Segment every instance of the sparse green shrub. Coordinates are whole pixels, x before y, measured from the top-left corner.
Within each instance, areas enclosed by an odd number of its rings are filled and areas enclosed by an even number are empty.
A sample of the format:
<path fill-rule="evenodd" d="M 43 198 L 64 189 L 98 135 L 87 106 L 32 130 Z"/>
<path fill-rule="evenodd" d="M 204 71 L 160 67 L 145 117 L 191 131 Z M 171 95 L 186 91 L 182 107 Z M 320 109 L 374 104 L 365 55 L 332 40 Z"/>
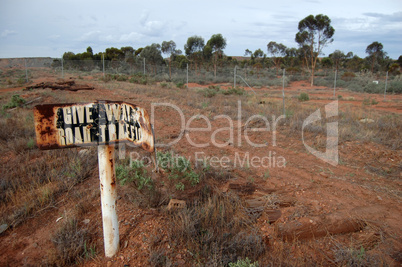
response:
<path fill-rule="evenodd" d="M 256 262 L 252 263 L 249 258 L 245 257 L 247 258 L 243 260 L 241 259 L 234 263 L 229 263 L 229 267 L 257 267 L 259 266 L 258 262 Z"/>
<path fill-rule="evenodd" d="M 177 82 L 176 85 L 177 88 L 183 89 L 185 85 L 183 82 Z"/>
<path fill-rule="evenodd" d="M 106 82 L 110 82 L 112 80 L 112 76 L 109 74 L 104 74 L 106 75 L 102 76 L 101 80 L 106 83 Z"/>
<path fill-rule="evenodd" d="M 130 83 L 134 83 L 138 84 L 139 82 L 139 81 L 138 77 L 134 76 L 130 78 L 129 81 Z"/>
<path fill-rule="evenodd" d="M 246 93 L 246 92 L 243 88 L 237 87 L 235 88 L 231 87 L 233 88 L 229 88 L 226 90 L 222 90 L 222 93 L 225 95 L 232 95 L 230 94 L 239 95 L 245 95 Z"/>
<path fill-rule="evenodd" d="M 384 90 L 384 84 L 379 83 L 379 84 L 373 82 L 369 82 L 364 88 L 364 92 L 371 93 L 382 93 Z"/>
<path fill-rule="evenodd" d="M 147 172 L 145 168 L 144 169 L 144 164 L 140 161 L 132 161 L 131 166 L 117 165 L 116 170 L 116 176 L 118 180 L 119 180 L 121 185 L 125 185 L 127 183 L 134 183 L 138 190 L 142 190 L 145 187 L 150 190 L 153 188 L 153 182 L 151 178 L 147 175 Z"/>
<path fill-rule="evenodd" d="M 125 185 L 128 182 L 132 181 L 131 177 L 129 175 L 129 169 L 125 166 L 120 164 L 116 166 L 116 176 L 118 180 L 119 180 L 121 185 Z"/>
<path fill-rule="evenodd" d="M 131 83 L 140 84 L 146 85 L 150 83 L 149 77 L 146 75 L 140 74 L 142 73 L 138 73 L 134 75 L 129 79 L 127 80 Z"/>
<path fill-rule="evenodd" d="M 28 149 L 32 149 L 36 146 L 35 141 L 33 138 L 30 138 L 27 143 L 27 145 Z"/>
<path fill-rule="evenodd" d="M 125 75 L 118 75 L 116 79 L 118 81 L 124 81 L 124 82 L 128 80 L 128 77 Z"/>
<path fill-rule="evenodd" d="M 371 98 L 371 97 L 369 98 L 364 98 L 363 103 L 363 105 L 374 105 L 378 104 L 378 102 L 375 98 Z"/>
<path fill-rule="evenodd" d="M 20 85 L 20 86 L 26 83 L 26 77 L 25 76 L 21 76 L 17 81 L 18 85 Z"/>
<path fill-rule="evenodd" d="M 160 86 L 163 88 L 167 88 L 168 87 L 168 83 L 163 82 L 159 84 L 161 85 Z"/>
<path fill-rule="evenodd" d="M 174 157 L 172 152 L 167 152 L 163 153 L 158 151 L 157 154 L 157 160 L 160 167 L 169 173 L 169 179 L 175 182 L 175 189 L 183 191 L 185 188 L 185 184 L 190 183 L 191 187 L 197 185 L 200 181 L 200 175 L 194 171 L 191 165 L 191 162 L 184 157 L 175 155 L 177 156 Z"/>
<path fill-rule="evenodd" d="M 309 101 L 309 95 L 306 93 L 303 92 L 299 95 L 298 100 L 302 102 L 306 101 Z"/>
<path fill-rule="evenodd" d="M 126 193 L 129 199 L 142 207 L 158 207 L 161 203 L 161 199 L 162 195 L 159 189 L 159 184 L 153 180 L 150 174 L 149 175 L 146 167 L 142 161 L 132 161 L 130 166 L 127 161 L 123 161 L 122 163 L 118 163 L 116 167 L 116 177 L 120 184 L 126 187 Z"/>
<path fill-rule="evenodd" d="M 318 86 L 322 86 L 329 87 L 333 86 L 334 80 L 334 78 L 326 77 L 316 77 L 314 80 L 314 85 Z"/>
<path fill-rule="evenodd" d="M 209 86 L 209 87 L 199 91 L 204 97 L 211 98 L 213 97 L 220 92 L 220 87 L 218 86 Z"/>
<path fill-rule="evenodd" d="M 392 93 L 401 94 L 402 92 L 402 77 L 401 75 L 399 76 L 390 82 L 389 81 L 387 91 L 388 93 Z"/>
<path fill-rule="evenodd" d="M 13 108 L 22 106 L 25 102 L 26 104 L 26 100 L 22 98 L 18 95 L 13 95 L 10 101 L 10 102 L 3 106 L 3 110 Z"/>
<path fill-rule="evenodd" d="M 366 251 L 362 245 L 360 249 L 340 247 L 340 246 L 334 251 L 335 253 L 335 262 L 340 266 L 382 266 L 383 261 L 380 257 L 372 255 L 367 254 Z"/>
<path fill-rule="evenodd" d="M 336 87 L 338 88 L 342 88 L 346 87 L 346 86 L 348 82 L 347 82 L 343 80 L 338 79 L 336 82 Z"/>

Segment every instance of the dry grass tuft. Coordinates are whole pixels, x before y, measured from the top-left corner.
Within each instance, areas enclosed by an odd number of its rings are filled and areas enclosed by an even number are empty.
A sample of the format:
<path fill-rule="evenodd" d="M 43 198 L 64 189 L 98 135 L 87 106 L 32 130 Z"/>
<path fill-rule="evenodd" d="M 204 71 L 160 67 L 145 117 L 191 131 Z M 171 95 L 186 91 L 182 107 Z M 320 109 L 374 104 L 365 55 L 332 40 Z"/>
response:
<path fill-rule="evenodd" d="M 195 202 L 192 206 L 177 213 L 171 215 L 169 239 L 173 244 L 184 245 L 194 255 L 194 260 L 202 264 L 217 266 L 223 266 L 238 259 L 247 257 L 254 262 L 265 251 L 265 245 L 257 229 L 253 225 L 240 200 L 237 196 L 230 194 L 216 194 L 201 202 Z"/>
<path fill-rule="evenodd" d="M 48 264 L 52 265 L 61 266 L 69 266 L 75 264 L 77 264 L 85 259 L 90 258 L 94 256 L 96 252 L 95 247 L 92 241 L 92 235 L 87 228 L 81 227 L 76 219 L 72 219 L 65 222 L 56 232 L 51 239 L 55 247 L 54 254 L 50 255 Z"/>

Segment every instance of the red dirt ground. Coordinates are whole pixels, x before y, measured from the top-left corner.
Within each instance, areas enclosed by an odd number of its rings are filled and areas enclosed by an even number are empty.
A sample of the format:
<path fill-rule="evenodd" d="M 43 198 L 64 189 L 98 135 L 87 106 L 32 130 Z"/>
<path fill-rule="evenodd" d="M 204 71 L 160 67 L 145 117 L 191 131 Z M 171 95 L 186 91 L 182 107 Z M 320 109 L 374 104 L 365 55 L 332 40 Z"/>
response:
<path fill-rule="evenodd" d="M 277 145 L 260 148 L 250 147 L 242 135 L 242 145 L 238 147 L 236 135 L 235 143 L 221 148 L 211 145 L 205 148 L 194 148 L 185 137 L 172 147 L 177 153 L 193 160 L 197 151 L 206 156 L 227 156 L 232 160 L 227 169 L 237 177 L 236 181 L 230 180 L 220 186 L 223 191 L 229 190 L 229 184 L 236 182 L 244 185 L 250 182 L 255 183 L 256 189 L 250 197 L 264 194 L 273 189 L 280 200 L 291 200 L 294 204 L 281 208 L 282 216 L 275 224 L 268 224 L 264 215 L 256 221 L 269 246 L 276 246 L 279 232 L 284 236 L 300 228 L 319 228 L 333 220 L 357 219 L 368 225 L 355 232 L 341 229 L 336 238 L 340 240 L 352 237 L 360 240 L 374 242 L 378 251 L 389 250 L 394 257 L 384 256 L 389 264 L 400 267 L 402 244 L 402 216 L 400 207 L 402 182 L 402 151 L 393 150 L 373 142 L 350 141 L 340 144 L 339 151 L 341 164 L 334 166 L 327 164 L 307 152 L 300 139 L 283 135 L 281 126 L 277 131 Z M 99 199 L 91 203 L 93 209 L 86 216 L 98 237 L 98 254 L 95 259 L 83 262 L 82 266 L 147 266 L 151 244 L 157 236 L 159 244 L 165 248 L 172 262 L 180 266 L 190 266 L 191 257 L 185 248 L 173 250 L 167 240 L 166 217 L 163 212 L 151 209 L 134 209 L 128 204 L 129 200 L 122 197 L 118 204 L 121 249 L 114 258 L 108 259 L 103 256 L 101 215 Z M 32 218 L 25 223 L 0 235 L 0 266 L 38 266 L 47 256 L 46 252 L 52 249 L 50 238 L 59 225 L 68 215 L 69 210 L 76 204 L 63 196 L 59 196 L 57 207 L 42 211 L 39 216 Z M 336 95 L 343 95 L 339 102 L 341 109 L 347 106 L 361 108 L 363 100 L 367 98 L 374 98 L 380 103 L 366 107 L 380 112 L 402 114 L 402 95 L 387 96 L 387 101 L 383 101 L 383 95 L 371 95 L 338 90 Z M 139 96 L 123 90 L 112 90 L 97 88 L 93 91 L 71 92 L 59 92 L 67 98 L 83 96 L 91 97 L 98 96 L 109 100 L 141 99 L 141 105 L 149 111 L 152 103 L 163 101 L 152 96 Z M 155 132 L 158 140 L 169 141 L 178 133 L 177 111 L 170 109 L 156 112 Z M 268 155 L 268 151 L 278 159 L 282 156 L 286 161 L 286 167 L 256 168 L 234 168 L 235 155 L 246 155 L 263 157 Z M 331 101 L 332 91 L 323 87 L 309 87 L 306 82 L 297 82 L 284 89 L 286 95 L 298 96 L 301 91 L 308 91 L 311 100 L 306 105 L 313 103 L 327 103 Z M 192 141 L 200 144 L 211 142 L 211 134 L 220 127 L 227 127 L 227 121 L 213 121 L 211 133 L 195 132 L 187 134 Z M 89 194 L 100 189 L 96 170 L 91 177 L 75 189 Z M 281 88 L 262 88 L 254 90 L 260 95 L 266 93 L 281 99 Z M 0 89 L 0 94 L 11 91 L 16 91 L 31 99 L 37 97 L 38 93 L 34 91 L 21 91 L 22 88 Z M 272 133 L 266 133 L 264 137 L 258 133 L 249 132 L 250 141 L 272 140 Z M 217 135 L 218 141 L 223 143 L 229 139 L 229 132 L 223 131 Z M 324 249 L 328 249 L 327 239 L 316 238 L 316 242 Z M 194 120 L 191 127 L 206 127 L 204 120 Z M 379 233 L 386 235 L 388 243 L 381 243 Z M 124 188 L 118 186 L 119 196 L 124 196 Z M 305 239 L 309 240 L 315 238 L 310 234 L 306 234 Z M 184 110 L 191 110 L 191 106 L 179 106 Z M 190 88 L 207 86 L 189 84 Z M 44 103 L 52 101 L 52 98 L 40 100 Z M 55 222 L 59 217 L 64 217 L 59 222 Z M 198 110 L 192 110 L 192 114 L 197 114 Z M 239 126 L 235 120 L 234 129 Z M 227 85 L 220 85 L 225 89 Z"/>

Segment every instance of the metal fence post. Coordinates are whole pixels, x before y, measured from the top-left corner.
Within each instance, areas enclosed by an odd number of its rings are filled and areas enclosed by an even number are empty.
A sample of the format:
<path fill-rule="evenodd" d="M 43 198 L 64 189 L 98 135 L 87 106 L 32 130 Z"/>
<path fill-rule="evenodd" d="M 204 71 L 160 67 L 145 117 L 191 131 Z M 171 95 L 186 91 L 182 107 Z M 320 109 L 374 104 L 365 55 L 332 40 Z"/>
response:
<path fill-rule="evenodd" d="M 117 202 L 116 183 L 116 176 L 114 166 L 115 163 L 114 158 L 114 145 L 98 145 L 98 156 L 99 174 L 100 182 L 101 198 L 103 229 L 105 256 L 110 257 L 115 255 L 119 248 L 119 228 L 116 207 Z"/>
<path fill-rule="evenodd" d="M 283 69 L 283 86 L 282 90 L 283 104 L 283 114 L 286 118 L 285 105 L 285 94 L 284 90 L 285 84 L 285 69 Z"/>
<path fill-rule="evenodd" d="M 102 59 L 103 73 L 103 78 L 105 75 L 105 64 L 104 57 L 104 53 L 102 53 Z"/>
<path fill-rule="evenodd" d="M 61 64 L 62 74 L 62 78 L 64 78 L 64 71 L 63 60 L 63 56 L 61 59 Z"/>
<path fill-rule="evenodd" d="M 26 81 L 28 84 L 28 76 L 27 67 L 26 58 L 24 58 L 25 67 Z"/>
<path fill-rule="evenodd" d="M 189 88 L 188 81 L 188 62 L 186 65 L 186 75 L 187 89 Z"/>
<path fill-rule="evenodd" d="M 234 88 L 236 88 L 236 67 L 238 66 L 235 66 L 234 69 Z"/>
<path fill-rule="evenodd" d="M 335 70 L 335 75 L 334 86 L 333 97 L 335 98 L 336 83 L 337 77 L 337 70 Z"/>
<path fill-rule="evenodd" d="M 388 76 L 388 72 L 387 70 L 386 75 L 385 89 L 384 92 L 384 101 L 386 97 L 387 85 Z"/>

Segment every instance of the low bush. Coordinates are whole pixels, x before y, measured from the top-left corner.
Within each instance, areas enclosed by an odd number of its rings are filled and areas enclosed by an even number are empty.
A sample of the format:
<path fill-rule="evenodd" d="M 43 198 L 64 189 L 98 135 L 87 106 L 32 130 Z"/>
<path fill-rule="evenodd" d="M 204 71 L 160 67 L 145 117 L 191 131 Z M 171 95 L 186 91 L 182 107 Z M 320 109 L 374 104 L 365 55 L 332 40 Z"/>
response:
<path fill-rule="evenodd" d="M 243 260 L 241 259 L 234 263 L 229 263 L 228 267 L 257 267 L 259 266 L 258 262 L 251 263 L 253 262 L 249 261 L 251 260 L 247 258 Z"/>
<path fill-rule="evenodd" d="M 138 73 L 134 75 L 128 80 L 130 83 L 146 85 L 151 83 L 151 81 L 147 75 L 144 75 L 140 73 Z"/>
<path fill-rule="evenodd" d="M 18 95 L 13 95 L 10 101 L 10 102 L 3 106 L 3 110 L 8 109 L 9 109 L 22 106 L 26 101 L 26 100 L 22 98 Z"/>
<path fill-rule="evenodd" d="M 387 88 L 387 92 L 391 93 L 402 94 L 402 76 L 399 76 L 399 78 L 395 78 L 394 80 L 390 81 Z"/>
<path fill-rule="evenodd" d="M 92 238 L 90 233 L 87 228 L 80 227 L 76 219 L 71 219 L 73 220 L 66 221 L 56 232 L 51 239 L 55 247 L 55 253 L 50 258 L 50 263 L 59 266 L 67 266 L 71 265 L 76 264 L 81 260 L 94 257 L 96 252 L 95 245 L 93 245 Z"/>
<path fill-rule="evenodd" d="M 117 77 L 115 79 L 118 81 L 127 81 L 128 79 L 129 78 L 125 75 L 117 75 Z"/>
<path fill-rule="evenodd" d="M 243 88 L 239 87 L 234 88 L 232 87 L 233 88 L 229 88 L 226 90 L 221 90 L 222 94 L 227 95 L 245 95 L 246 93 L 246 92 Z"/>
<path fill-rule="evenodd" d="M 350 81 L 354 78 L 356 77 L 355 73 L 351 72 L 344 72 L 341 77 L 342 80 L 346 81 Z"/>
<path fill-rule="evenodd" d="M 189 183 L 192 187 L 196 185 L 200 182 L 200 175 L 191 167 L 191 162 L 184 157 L 180 156 L 173 157 L 173 152 L 167 152 L 163 153 L 158 151 L 157 154 L 157 159 L 159 166 L 163 169 L 168 172 L 168 179 L 174 181 L 176 189 L 183 191 Z"/>
<path fill-rule="evenodd" d="M 167 88 L 168 87 L 168 83 L 162 82 L 161 81 L 160 86 L 163 88 Z"/>
<path fill-rule="evenodd" d="M 182 82 L 177 82 L 176 85 L 177 88 L 183 89 L 185 86 L 186 85 Z"/>
<path fill-rule="evenodd" d="M 116 175 L 117 179 L 121 185 L 126 187 L 127 197 L 133 202 L 143 207 L 156 207 L 160 204 L 161 194 L 154 180 L 152 180 L 151 176 L 148 172 L 143 162 L 139 161 L 132 161 L 130 165 L 127 161 L 123 161 L 118 163 L 116 167 Z"/>
<path fill-rule="evenodd" d="M 310 100 L 309 99 L 309 95 L 306 93 L 303 92 L 299 95 L 298 100 L 302 102 Z"/>
<path fill-rule="evenodd" d="M 199 91 L 204 97 L 211 98 L 213 97 L 220 92 L 220 87 L 218 86 L 210 86 L 207 88 L 203 89 Z"/>
<path fill-rule="evenodd" d="M 153 182 L 151 178 L 147 175 L 147 171 L 144 167 L 144 164 L 140 161 L 132 161 L 131 166 L 117 165 L 116 170 L 116 176 L 118 180 L 119 180 L 121 185 L 125 185 L 127 183 L 134 183 L 138 190 L 142 190 L 146 186 L 150 191 L 153 187 Z"/>

